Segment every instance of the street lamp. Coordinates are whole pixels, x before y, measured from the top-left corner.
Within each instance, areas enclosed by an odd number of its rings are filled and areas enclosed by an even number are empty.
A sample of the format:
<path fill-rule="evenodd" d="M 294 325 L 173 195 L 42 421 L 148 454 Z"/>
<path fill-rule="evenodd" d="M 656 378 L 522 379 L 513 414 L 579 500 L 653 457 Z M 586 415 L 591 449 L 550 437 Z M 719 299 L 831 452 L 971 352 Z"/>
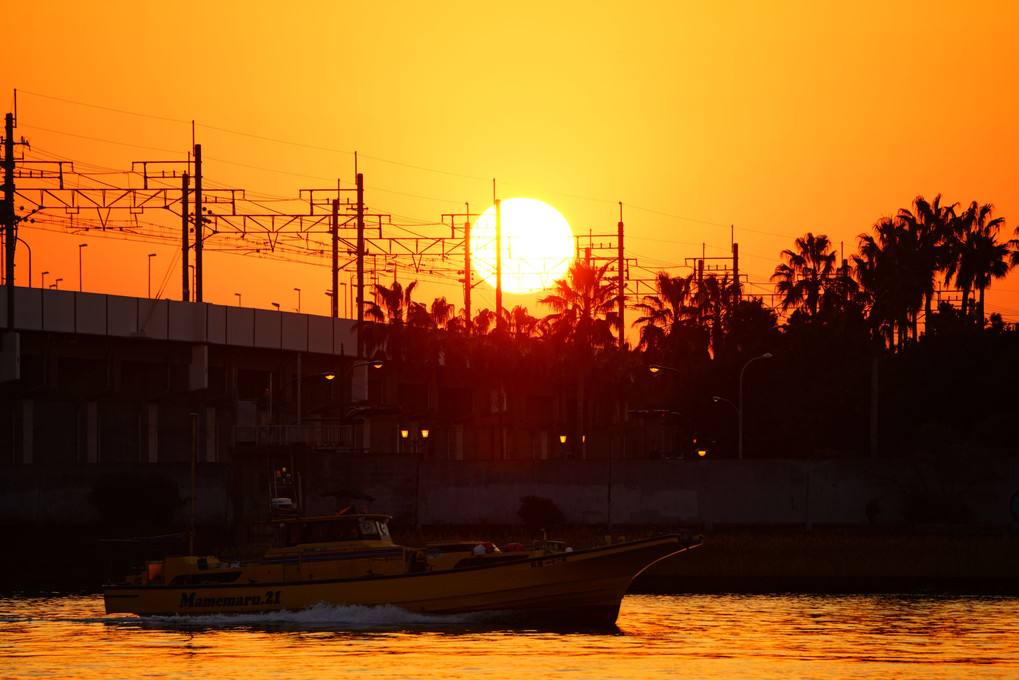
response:
<path fill-rule="evenodd" d="M 297 305 L 296 312 L 299 313 L 301 312 L 301 289 L 295 287 L 293 290 L 297 292 Z"/>
<path fill-rule="evenodd" d="M 82 249 L 88 245 L 87 243 L 79 244 L 79 292 L 83 291 L 82 278 Z"/>
<path fill-rule="evenodd" d="M 237 306 L 240 307 L 241 305 L 241 293 L 235 293 L 236 298 L 237 296 L 238 301 Z"/>
<path fill-rule="evenodd" d="M 738 458 L 743 459 L 743 382 L 744 374 L 748 366 L 753 362 L 760 359 L 771 359 L 773 354 L 765 353 L 764 354 L 754 357 L 745 362 L 740 372 L 738 405 L 733 404 L 730 400 L 717 396 L 713 396 L 712 399 L 715 403 L 722 402 L 727 403 L 735 409 L 737 413 L 738 423 Z"/>
<path fill-rule="evenodd" d="M 416 530 L 420 531 L 421 526 L 420 517 L 420 469 L 421 451 L 430 434 L 429 430 L 425 428 L 420 428 L 416 437 L 411 437 L 411 432 L 409 428 L 401 428 L 400 433 L 401 439 L 410 444 L 410 449 L 415 455 L 415 495 L 414 504 L 415 526 Z"/>
<path fill-rule="evenodd" d="M 652 374 L 656 374 L 662 370 L 669 371 L 677 373 L 681 373 L 680 370 L 673 367 L 657 364 L 652 364 L 649 366 L 649 370 Z"/>
<path fill-rule="evenodd" d="M 32 268 L 32 254 L 31 249 L 28 243 L 21 238 L 17 237 L 17 241 L 22 243 L 25 247 L 27 251 L 28 255 L 28 287 L 31 288 Z M 34 219 L 31 221 L 34 222 Z"/>
<path fill-rule="evenodd" d="M 426 428 L 420 428 L 416 436 L 412 436 L 410 428 L 401 428 L 400 433 L 400 438 L 412 446 L 409 446 L 413 452 L 418 453 L 422 451 L 424 445 L 430 434 L 430 430 Z"/>
<path fill-rule="evenodd" d="M 275 306 L 276 311 L 280 311 L 280 304 L 276 302 L 272 302 L 270 303 L 274 308 Z"/>
<path fill-rule="evenodd" d="M 45 281 L 45 277 L 51 272 L 45 271 L 41 273 L 41 285 L 40 287 L 44 289 L 46 288 Z"/>
<path fill-rule="evenodd" d="M 52 283 L 50 287 L 54 289 L 58 289 L 59 291 L 59 284 L 64 279 L 60 278 L 57 278 L 53 284 Z"/>

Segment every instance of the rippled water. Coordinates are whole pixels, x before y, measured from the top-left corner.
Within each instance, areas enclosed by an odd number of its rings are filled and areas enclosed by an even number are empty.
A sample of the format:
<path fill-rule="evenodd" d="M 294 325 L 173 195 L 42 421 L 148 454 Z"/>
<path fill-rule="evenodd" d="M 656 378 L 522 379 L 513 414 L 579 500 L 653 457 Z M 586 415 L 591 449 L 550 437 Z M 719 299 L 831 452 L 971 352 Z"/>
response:
<path fill-rule="evenodd" d="M 1019 599 L 900 596 L 750 596 L 728 595 L 626 596 L 616 629 L 595 632 L 524 630 L 507 630 L 495 623 L 471 617 L 430 618 L 388 609 L 325 607 L 293 614 L 140 619 L 132 616 L 105 616 L 100 595 L 6 596 L 0 605 L 0 676 L 7 678 L 243 678 L 253 680 L 305 678 L 432 678 L 444 680 L 466 678 L 757 678 L 1019 678 Z"/>

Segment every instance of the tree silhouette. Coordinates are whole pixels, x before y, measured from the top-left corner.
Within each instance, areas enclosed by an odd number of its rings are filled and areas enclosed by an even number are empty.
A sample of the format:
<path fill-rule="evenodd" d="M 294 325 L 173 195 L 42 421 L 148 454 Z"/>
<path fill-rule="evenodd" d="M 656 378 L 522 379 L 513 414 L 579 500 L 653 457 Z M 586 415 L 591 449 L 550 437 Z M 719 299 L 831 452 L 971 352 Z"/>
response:
<path fill-rule="evenodd" d="M 795 241 L 795 250 L 787 249 L 781 252 L 786 262 L 777 266 L 771 278 L 776 281 L 776 290 L 782 297 L 780 305 L 785 312 L 791 308 L 804 310 L 811 316 L 816 316 L 825 287 L 834 273 L 836 253 L 830 250 L 831 245 L 827 236 L 808 233 Z"/>
<path fill-rule="evenodd" d="M 922 294 L 925 319 L 929 319 L 932 312 L 932 300 L 937 273 L 945 270 L 952 258 L 951 240 L 953 239 L 956 219 L 955 210 L 958 204 L 947 206 L 941 206 L 941 194 L 938 194 L 931 202 L 918 195 L 914 198 L 912 210 L 900 209 L 898 213 L 898 223 L 910 235 L 913 245 L 911 255 L 912 265 L 908 268 L 916 278 Z M 917 320 L 915 314 L 912 323 L 913 339 L 917 339 Z"/>
<path fill-rule="evenodd" d="M 666 355 L 673 339 L 683 325 L 687 325 L 696 312 L 693 306 L 693 274 L 686 277 L 670 277 L 667 272 L 661 271 L 656 275 L 655 282 L 656 293 L 644 296 L 633 308 L 643 315 L 634 320 L 633 326 L 640 326 L 638 349 L 662 357 Z"/>
<path fill-rule="evenodd" d="M 539 303 L 549 306 L 553 311 L 543 319 L 548 324 L 549 332 L 546 341 L 570 346 L 571 351 L 564 353 L 561 359 L 566 365 L 572 363 L 576 375 L 577 395 L 576 425 L 579 434 L 586 434 L 586 409 L 585 388 L 594 365 L 594 352 L 595 348 L 610 349 L 617 347 L 612 328 L 621 328 L 616 310 L 617 298 L 614 284 L 603 280 L 608 264 L 598 268 L 586 260 L 576 260 L 571 265 L 566 276 L 555 283 L 552 294 L 540 299 Z"/>
<path fill-rule="evenodd" d="M 979 326 L 983 326 L 984 312 L 984 292 L 994 278 L 1003 278 L 1011 268 L 1008 244 L 997 242 L 997 234 L 1004 221 L 1002 217 L 991 218 L 995 206 L 988 204 L 980 205 L 974 200 L 961 214 L 956 221 L 956 226 L 953 253 L 955 257 L 948 263 L 946 270 L 946 283 L 954 274 L 957 285 L 962 288 L 962 317 L 969 314 L 968 299 L 971 288 L 977 289 L 976 318 Z"/>
<path fill-rule="evenodd" d="M 565 277 L 555 282 L 552 294 L 540 299 L 539 303 L 547 305 L 553 312 L 545 317 L 550 323 L 553 336 L 579 347 L 611 347 L 615 342 L 611 329 L 620 327 L 616 309 L 617 299 L 614 283 L 602 280 L 610 264 L 598 267 L 586 261 L 576 260 L 570 267 Z"/>

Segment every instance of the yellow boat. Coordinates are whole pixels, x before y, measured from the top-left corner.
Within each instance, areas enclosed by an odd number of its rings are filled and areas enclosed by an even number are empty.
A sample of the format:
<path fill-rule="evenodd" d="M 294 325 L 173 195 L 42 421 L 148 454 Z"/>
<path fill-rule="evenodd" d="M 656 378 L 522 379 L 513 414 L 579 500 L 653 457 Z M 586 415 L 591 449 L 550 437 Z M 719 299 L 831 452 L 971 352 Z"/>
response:
<path fill-rule="evenodd" d="M 521 615 L 529 620 L 582 623 L 596 625 L 615 623 L 622 598 L 634 577 L 656 561 L 698 545 L 698 540 L 674 534 L 574 551 L 549 542 L 526 550 L 516 543 L 504 551 L 484 543 L 430 544 L 423 549 L 394 545 L 388 530 L 389 516 L 356 512 L 330 516 L 291 518 L 277 521 L 278 545 L 256 561 L 245 563 L 222 561 L 212 556 L 175 556 L 148 563 L 144 572 L 128 578 L 127 583 L 105 587 L 106 613 L 131 613 L 139 615 L 187 615 L 232 614 L 299 610 L 322 604 L 371 606 L 390 605 L 412 612 L 439 614 L 486 612 Z"/>

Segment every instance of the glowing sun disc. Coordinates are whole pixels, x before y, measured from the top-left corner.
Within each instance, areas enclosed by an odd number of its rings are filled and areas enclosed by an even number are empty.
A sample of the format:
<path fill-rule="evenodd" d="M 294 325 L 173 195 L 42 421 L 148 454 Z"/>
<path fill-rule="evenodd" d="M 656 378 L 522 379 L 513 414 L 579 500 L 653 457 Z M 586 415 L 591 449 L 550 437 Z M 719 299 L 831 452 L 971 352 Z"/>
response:
<path fill-rule="evenodd" d="M 543 290 L 550 287 L 565 274 L 574 256 L 574 240 L 572 231 L 566 219 L 553 207 L 539 200 L 527 198 L 513 198 L 501 201 L 501 222 L 502 290 L 511 293 L 529 293 Z M 496 213 L 494 204 L 484 212 L 472 226 L 470 243 L 472 268 L 492 287 L 496 286 Z"/>

